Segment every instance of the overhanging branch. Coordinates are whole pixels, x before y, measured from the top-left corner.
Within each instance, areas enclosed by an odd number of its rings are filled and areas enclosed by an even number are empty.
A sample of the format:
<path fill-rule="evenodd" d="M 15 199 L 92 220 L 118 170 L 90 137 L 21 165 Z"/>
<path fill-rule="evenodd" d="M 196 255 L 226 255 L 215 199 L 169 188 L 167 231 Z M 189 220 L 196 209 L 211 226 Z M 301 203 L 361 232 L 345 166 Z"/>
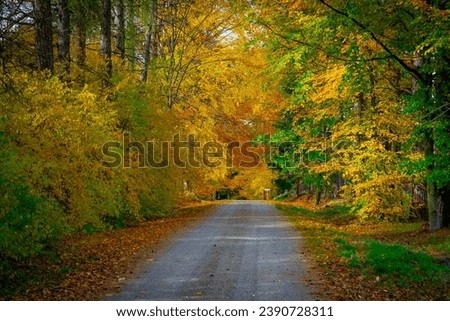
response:
<path fill-rule="evenodd" d="M 368 27 L 363 24 L 359 21 L 349 15 L 349 14 L 334 7 L 329 4 L 324 0 L 320 0 L 318 1 L 327 7 L 334 12 L 347 18 L 350 20 L 362 30 L 368 33 L 374 41 L 378 44 L 396 61 L 415 78 L 420 81 L 424 81 L 424 77 L 417 71 L 419 70 L 414 69 L 406 64 L 401 58 L 394 54 L 390 48 L 375 35 L 375 33 L 369 30 Z"/>

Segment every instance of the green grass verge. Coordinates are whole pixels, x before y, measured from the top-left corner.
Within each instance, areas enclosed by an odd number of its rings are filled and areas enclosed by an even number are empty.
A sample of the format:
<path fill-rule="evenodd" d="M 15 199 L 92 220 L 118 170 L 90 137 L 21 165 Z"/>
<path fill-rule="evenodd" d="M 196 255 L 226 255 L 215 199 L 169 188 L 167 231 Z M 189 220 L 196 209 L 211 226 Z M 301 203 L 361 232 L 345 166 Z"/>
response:
<path fill-rule="evenodd" d="M 301 231 L 304 238 L 304 244 L 312 259 L 316 261 L 319 268 L 339 294 L 332 299 L 399 300 L 450 300 L 450 268 L 447 264 L 450 256 L 450 231 L 445 230 L 437 234 L 426 232 L 420 223 L 380 223 L 369 225 L 359 224 L 348 208 L 342 206 L 328 207 L 321 210 L 312 210 L 286 205 L 277 204 L 277 208 L 289 218 L 294 225 Z M 350 286 L 343 286 L 346 282 Z"/>

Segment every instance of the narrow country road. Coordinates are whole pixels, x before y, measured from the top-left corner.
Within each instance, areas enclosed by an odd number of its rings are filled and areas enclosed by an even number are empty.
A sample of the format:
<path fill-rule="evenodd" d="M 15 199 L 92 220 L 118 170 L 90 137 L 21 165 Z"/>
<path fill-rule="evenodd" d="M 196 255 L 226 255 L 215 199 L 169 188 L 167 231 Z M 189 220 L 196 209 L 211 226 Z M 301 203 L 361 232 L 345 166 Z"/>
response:
<path fill-rule="evenodd" d="M 298 232 L 293 229 L 287 221 L 270 203 L 253 201 L 236 201 L 232 203 L 220 205 L 211 216 L 199 225 L 187 232 L 178 234 L 175 238 L 156 259 L 148 264 L 139 276 L 129 281 L 118 294 L 108 298 L 108 300 L 294 300 L 313 300 L 307 289 L 301 282 L 303 271 L 300 255 L 300 237 Z"/>

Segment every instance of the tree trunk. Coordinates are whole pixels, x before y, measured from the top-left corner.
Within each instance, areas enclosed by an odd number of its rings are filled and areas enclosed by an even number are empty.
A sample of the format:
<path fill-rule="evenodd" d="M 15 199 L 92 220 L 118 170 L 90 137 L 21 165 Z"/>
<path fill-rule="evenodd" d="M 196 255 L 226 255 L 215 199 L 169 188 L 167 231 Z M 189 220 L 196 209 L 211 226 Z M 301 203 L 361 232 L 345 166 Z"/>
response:
<path fill-rule="evenodd" d="M 320 202 L 321 198 L 322 191 L 320 191 L 322 190 L 318 188 L 316 191 L 315 200 L 315 206 L 318 206 Z"/>
<path fill-rule="evenodd" d="M 70 73 L 70 12 L 68 4 L 68 0 L 57 0 L 57 8 L 58 18 L 57 20 L 58 38 L 57 42 L 58 46 L 58 60 L 60 64 L 60 73 L 67 75 Z"/>
<path fill-rule="evenodd" d="M 357 100 L 354 105 L 355 109 L 356 118 L 359 124 L 360 124 L 363 122 L 362 118 L 365 106 L 365 101 L 364 94 L 363 92 L 359 92 L 357 95 Z M 362 136 L 359 132 L 356 135 L 356 137 L 358 145 L 361 143 L 363 137 Z"/>
<path fill-rule="evenodd" d="M 124 2 L 125 19 L 126 49 L 126 53 L 128 60 L 131 65 L 132 69 L 135 69 L 136 62 L 140 60 L 140 56 L 138 59 L 136 52 L 136 46 L 141 45 L 141 40 L 139 36 L 138 37 L 139 32 L 137 29 L 137 25 L 136 21 L 139 21 L 140 26 L 140 20 L 136 13 L 136 9 L 134 4 L 134 0 L 123 0 Z"/>
<path fill-rule="evenodd" d="M 115 46 L 123 63 L 125 59 L 125 34 L 126 36 L 125 27 L 125 8 L 123 0 L 116 0 L 115 7 L 115 19 L 114 17 L 115 25 Z"/>
<path fill-rule="evenodd" d="M 73 13 L 72 17 L 74 17 L 74 22 L 76 33 L 76 45 L 77 49 L 76 56 L 77 64 L 83 66 L 86 62 L 86 57 L 87 35 L 87 10 L 86 6 L 81 2 L 84 0 L 75 0 L 76 9 Z"/>
<path fill-rule="evenodd" d="M 436 231 L 442 228 L 443 224 L 443 208 L 444 203 L 442 199 L 442 195 L 439 191 L 436 182 L 430 182 L 426 181 L 427 207 L 429 226 L 430 231 Z M 433 159 L 435 146 L 434 147 L 433 129 L 425 129 L 424 136 L 424 157 L 428 162 L 425 169 L 425 173 L 426 177 L 430 177 L 436 167 Z M 421 56 L 416 56 L 413 62 L 413 70 L 419 70 L 423 63 Z M 413 78 L 412 87 L 412 92 L 415 93 L 420 89 L 420 85 L 417 79 Z M 429 84 L 431 89 L 433 84 Z"/>
<path fill-rule="evenodd" d="M 106 87 L 111 85 L 112 71 L 112 59 L 111 36 L 111 20 L 112 16 L 111 11 L 111 0 L 102 0 L 101 28 L 101 55 L 103 56 L 105 69 L 105 76 L 103 80 L 103 86 Z"/>
<path fill-rule="evenodd" d="M 427 204 L 429 223 L 429 227 L 431 231 L 436 231 L 442 228 L 443 224 L 442 205 L 442 195 L 439 193 L 437 185 L 435 182 L 427 182 Z M 431 130 L 427 129 L 425 133 L 425 159 L 433 158 L 434 153 L 434 142 L 432 136 Z M 428 161 L 428 165 L 426 167 L 426 176 L 429 177 L 434 169 L 434 161 Z"/>
<path fill-rule="evenodd" d="M 78 64 L 83 65 L 85 65 L 86 61 L 86 53 L 87 37 L 87 33 L 85 25 L 83 23 L 79 23 L 77 27 L 77 45 L 78 49 L 77 60 Z"/>
<path fill-rule="evenodd" d="M 52 28 L 52 19 L 51 0 L 35 0 L 34 5 L 35 27 L 36 56 L 37 60 L 37 65 L 40 70 L 49 70 L 52 74 L 54 70 L 53 59 Z"/>
<path fill-rule="evenodd" d="M 302 182 L 301 177 L 298 177 L 296 183 L 296 196 L 299 197 L 301 196 L 301 184 Z"/>
<path fill-rule="evenodd" d="M 448 186 L 442 190 L 441 195 L 443 202 L 442 208 L 443 220 L 443 227 L 450 227 L 450 189 Z"/>
<path fill-rule="evenodd" d="M 150 68 L 150 64 L 155 62 L 157 55 L 157 41 L 156 37 L 157 31 L 157 0 L 151 0 L 150 10 L 150 14 L 147 33 L 146 38 L 144 53 L 144 59 L 142 72 L 141 77 L 142 82 L 146 82 L 148 78 L 148 69 Z"/>

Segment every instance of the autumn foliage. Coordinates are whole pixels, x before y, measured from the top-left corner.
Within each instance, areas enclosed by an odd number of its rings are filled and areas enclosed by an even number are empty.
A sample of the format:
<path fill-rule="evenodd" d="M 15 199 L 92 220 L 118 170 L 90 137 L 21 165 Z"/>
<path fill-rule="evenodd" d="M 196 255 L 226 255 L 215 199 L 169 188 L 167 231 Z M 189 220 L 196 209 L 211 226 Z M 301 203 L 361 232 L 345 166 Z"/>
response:
<path fill-rule="evenodd" d="M 225 147 L 231 141 L 251 141 L 259 133 L 271 128 L 270 119 L 277 113 L 266 102 L 276 93 L 262 72 L 266 63 L 264 49 L 250 44 L 244 29 L 248 22 L 245 18 L 246 7 L 238 2 L 217 2 L 165 1 L 116 1 L 110 11 L 111 1 L 57 1 L 57 7 L 47 6 L 51 1 L 43 0 L 32 4 L 26 1 L 8 1 L 1 7 L 0 60 L 0 160 L 0 276 L 8 287 L 20 278 L 13 272 L 14 266 L 37 256 L 50 254 L 60 241 L 70 234 L 91 233 L 138 224 L 145 220 L 171 215 L 175 204 L 213 199 L 216 190 L 231 184 L 247 198 L 261 198 L 261 184 L 270 184 L 272 174 L 263 166 L 240 173 L 242 177 L 229 184 L 230 170 L 222 154 L 219 166 L 167 166 L 155 168 L 141 161 L 151 153 L 155 160 L 163 159 L 162 143 L 171 142 L 176 134 L 184 140 L 191 134 L 201 143 L 213 142 Z M 109 160 L 105 155 L 103 147 L 107 142 L 119 142 L 118 148 L 112 150 L 123 160 L 119 166 L 105 166 Z M 124 143 L 124 132 L 133 141 L 147 147 L 150 141 L 156 148 L 143 153 L 133 145 Z M 179 156 L 184 159 L 190 156 L 184 148 Z M 200 148 L 194 156 L 201 160 L 203 156 Z M 64 19 L 71 21 L 68 29 Z"/>
<path fill-rule="evenodd" d="M 262 199 L 264 188 L 285 197 L 307 194 L 319 204 L 323 197 L 344 199 L 360 221 L 406 221 L 428 216 L 430 229 L 435 231 L 449 224 L 450 166 L 449 8 L 446 1 L 381 1 L 363 0 L 353 4 L 339 0 L 227 1 L 147 0 L 59 0 L 1 1 L 0 13 L 0 280 L 13 284 L 18 280 L 14 267 L 40 255 L 50 255 L 64 237 L 125 227 L 172 214 L 174 205 L 213 199 L 220 190 L 229 198 Z M 187 140 L 190 134 L 201 144 L 209 142 L 221 147 L 217 166 L 165 166 L 156 169 L 144 162 L 149 153 L 158 160 L 164 158 L 163 142 L 168 143 L 173 158 L 173 137 Z M 105 166 L 105 145 L 108 141 L 119 144 L 110 150 L 122 160 L 120 166 Z M 204 159 L 204 149 L 196 149 L 191 156 L 188 144 L 177 157 Z M 246 145 L 247 152 L 238 151 L 227 159 L 228 146 L 235 142 Z M 148 146 L 148 141 L 159 148 L 141 151 L 138 146 Z M 246 167 L 250 155 L 258 162 Z M 125 133 L 134 144 L 124 144 Z"/>
<path fill-rule="evenodd" d="M 298 185 L 296 195 L 301 195 L 301 184 L 315 194 L 318 204 L 321 195 L 344 197 L 361 220 L 406 220 L 416 218 L 421 215 L 418 207 L 427 212 L 431 231 L 450 223 L 448 170 L 449 150 L 448 146 L 449 136 L 449 89 L 447 80 L 449 75 L 448 36 L 448 4 L 437 1 L 360 1 L 353 3 L 338 0 L 294 1 L 287 0 L 273 4 L 268 1 L 260 1 L 253 17 L 265 32 L 261 37 L 269 49 L 272 73 L 283 75 L 280 84 L 287 103 L 277 124 L 278 134 L 272 136 L 272 142 L 288 141 L 292 143 L 291 149 L 281 150 L 274 164 L 280 174 L 280 179 Z"/>

